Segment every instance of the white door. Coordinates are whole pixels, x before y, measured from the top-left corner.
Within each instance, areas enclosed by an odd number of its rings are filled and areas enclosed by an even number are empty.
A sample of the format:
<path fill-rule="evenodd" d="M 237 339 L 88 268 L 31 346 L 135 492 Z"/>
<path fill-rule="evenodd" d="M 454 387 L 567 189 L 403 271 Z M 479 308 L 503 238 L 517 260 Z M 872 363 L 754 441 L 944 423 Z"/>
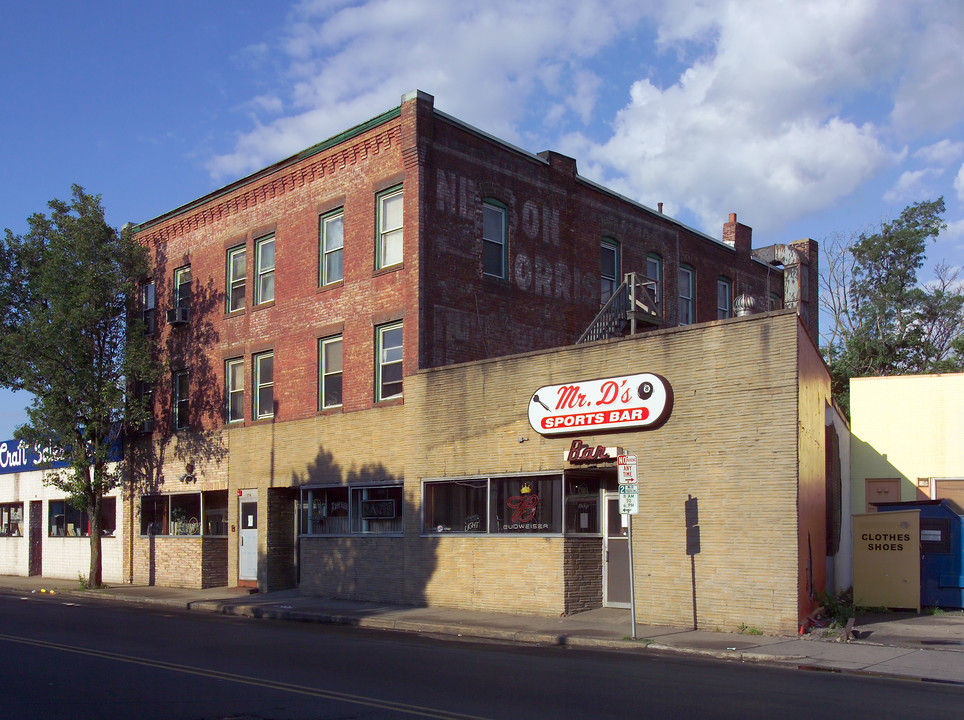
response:
<path fill-rule="evenodd" d="M 250 580 L 257 581 L 258 563 L 258 544 L 257 519 L 258 513 L 257 490 L 243 490 L 239 498 L 239 580 Z"/>
<path fill-rule="evenodd" d="M 603 605 L 609 607 L 631 607 L 628 525 L 624 525 L 629 516 L 619 514 L 619 495 L 609 492 L 606 496 L 606 504 L 603 551 L 604 555 L 604 576 L 603 580 L 604 592 Z"/>

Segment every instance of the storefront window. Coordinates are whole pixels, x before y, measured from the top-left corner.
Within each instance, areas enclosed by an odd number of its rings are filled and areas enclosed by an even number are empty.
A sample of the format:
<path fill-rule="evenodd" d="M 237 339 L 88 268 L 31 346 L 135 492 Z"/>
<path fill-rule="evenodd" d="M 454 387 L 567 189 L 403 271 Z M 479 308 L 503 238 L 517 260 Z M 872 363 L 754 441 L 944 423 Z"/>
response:
<path fill-rule="evenodd" d="M 348 487 L 330 487 L 328 488 L 314 488 L 303 491 L 302 500 L 302 532 L 306 534 L 327 535 L 344 535 L 350 532 L 349 517 Z"/>
<path fill-rule="evenodd" d="M 600 480 L 587 474 L 567 480 L 563 488 L 562 475 L 545 475 L 428 481 L 423 484 L 422 511 L 422 534 L 458 533 L 486 534 L 600 534 L 599 512 Z M 562 503 L 564 488 L 566 494 L 565 507 Z"/>
<path fill-rule="evenodd" d="M 425 483 L 423 498 L 423 532 L 445 533 L 450 532 L 475 533 L 485 533 L 488 525 L 487 502 L 488 481 L 484 479 Z"/>
<path fill-rule="evenodd" d="M 565 519 L 565 534 L 600 534 L 599 510 L 600 502 L 600 484 L 597 478 L 588 478 L 570 479 L 567 475 L 566 482 Z"/>
<path fill-rule="evenodd" d="M 48 511 L 48 535 L 52 537 L 89 537 L 90 529 L 90 518 L 86 511 L 77 508 L 66 500 L 49 500 Z M 116 499 L 112 497 L 105 497 L 101 501 L 100 523 L 102 536 L 113 536 L 116 528 Z"/>
<path fill-rule="evenodd" d="M 203 533 L 207 536 L 228 536 L 228 491 L 223 491 L 210 491 L 202 493 L 204 521 Z"/>
<path fill-rule="evenodd" d="M 361 487 L 351 488 L 352 516 L 352 532 L 367 534 L 399 534 L 403 533 L 402 516 L 402 505 L 403 501 L 401 485 L 379 487 Z"/>
<path fill-rule="evenodd" d="M 507 534 L 562 533 L 562 522 L 561 503 L 562 485 L 560 476 L 525 476 L 509 478 L 491 478 L 491 495 L 490 532 Z"/>
<path fill-rule="evenodd" d="M 193 493 L 189 494 L 175 495 L 170 496 L 170 535 L 201 535 L 201 522 L 200 494 Z"/>
<path fill-rule="evenodd" d="M 23 502 L 19 503 L 10 503 L 0 504 L 0 536 L 7 537 L 21 537 L 23 534 Z"/>
<path fill-rule="evenodd" d="M 212 536 L 227 536 L 228 491 L 210 491 L 202 493 L 189 493 L 166 495 L 146 496 L 141 498 L 141 535 L 165 535 L 185 537 Z"/>

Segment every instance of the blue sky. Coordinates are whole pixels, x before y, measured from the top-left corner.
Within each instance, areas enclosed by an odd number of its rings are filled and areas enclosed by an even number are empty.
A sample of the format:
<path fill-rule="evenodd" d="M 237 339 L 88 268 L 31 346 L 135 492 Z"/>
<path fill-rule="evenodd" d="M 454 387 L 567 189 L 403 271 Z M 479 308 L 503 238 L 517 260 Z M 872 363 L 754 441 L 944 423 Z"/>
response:
<path fill-rule="evenodd" d="M 403 93 L 417 88 L 435 95 L 437 108 L 530 151 L 555 150 L 576 158 L 581 174 L 692 225 L 718 237 L 729 212 L 754 229 L 754 246 L 868 230 L 914 201 L 945 197 L 948 230 L 929 247 L 927 273 L 937 260 L 964 266 L 964 11 L 958 0 L 659 1 L 641 0 L 491 0 L 485 3 L 415 0 L 271 2 L 206 0 L 149 3 L 38 1 L 7 3 L 0 26 L 0 164 L 4 169 L 0 198 L 0 226 L 22 234 L 27 217 L 55 197 L 68 198 L 72 182 L 101 195 L 112 225 L 148 220 L 395 106 Z M 24 420 L 24 398 L 0 391 L 0 440 Z"/>

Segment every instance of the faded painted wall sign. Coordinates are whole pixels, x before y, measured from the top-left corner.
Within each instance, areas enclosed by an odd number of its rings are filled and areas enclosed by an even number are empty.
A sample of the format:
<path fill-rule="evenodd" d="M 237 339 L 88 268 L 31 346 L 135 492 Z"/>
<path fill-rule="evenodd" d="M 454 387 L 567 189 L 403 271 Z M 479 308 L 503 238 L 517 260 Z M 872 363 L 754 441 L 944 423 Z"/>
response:
<path fill-rule="evenodd" d="M 659 375 L 643 373 L 634 375 L 585 381 L 539 388 L 532 396 L 528 405 L 528 417 L 531 427 L 542 435 L 562 434 L 590 429 L 596 431 L 620 430 L 636 428 L 657 427 L 667 419 L 672 409 L 673 393 L 669 383 Z"/>

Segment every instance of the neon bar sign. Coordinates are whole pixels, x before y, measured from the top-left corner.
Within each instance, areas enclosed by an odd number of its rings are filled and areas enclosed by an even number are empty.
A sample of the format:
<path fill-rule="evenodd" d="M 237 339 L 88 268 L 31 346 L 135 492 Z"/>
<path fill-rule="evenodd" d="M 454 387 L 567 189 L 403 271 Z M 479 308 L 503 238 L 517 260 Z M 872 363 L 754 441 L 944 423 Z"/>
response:
<path fill-rule="evenodd" d="M 673 402 L 672 388 L 664 378 L 651 372 L 633 375 L 541 387 L 532 396 L 528 405 L 528 420 L 534 430 L 543 435 L 563 434 L 587 430 L 604 431 L 657 427 L 666 421 L 671 413 Z"/>

